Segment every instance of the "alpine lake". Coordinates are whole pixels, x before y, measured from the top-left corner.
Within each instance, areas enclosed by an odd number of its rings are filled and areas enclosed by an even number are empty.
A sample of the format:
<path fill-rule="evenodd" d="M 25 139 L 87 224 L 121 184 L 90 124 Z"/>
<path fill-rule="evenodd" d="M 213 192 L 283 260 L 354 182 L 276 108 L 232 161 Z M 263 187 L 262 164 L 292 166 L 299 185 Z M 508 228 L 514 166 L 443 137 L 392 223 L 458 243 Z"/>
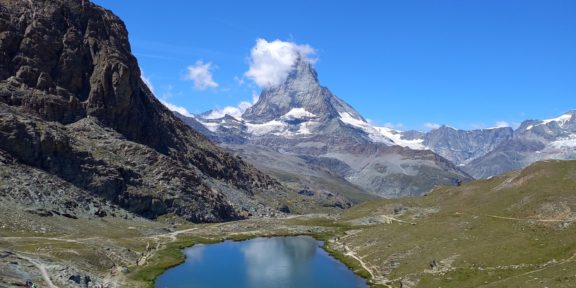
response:
<path fill-rule="evenodd" d="M 356 275 L 343 264 L 335 259 L 321 248 L 322 243 L 308 236 L 257 238 L 245 241 L 227 241 L 215 244 L 200 244 L 184 249 L 186 257 L 185 262 L 168 270 L 157 278 L 155 288 L 304 288 L 364 288 L 368 287 L 364 279 Z"/>

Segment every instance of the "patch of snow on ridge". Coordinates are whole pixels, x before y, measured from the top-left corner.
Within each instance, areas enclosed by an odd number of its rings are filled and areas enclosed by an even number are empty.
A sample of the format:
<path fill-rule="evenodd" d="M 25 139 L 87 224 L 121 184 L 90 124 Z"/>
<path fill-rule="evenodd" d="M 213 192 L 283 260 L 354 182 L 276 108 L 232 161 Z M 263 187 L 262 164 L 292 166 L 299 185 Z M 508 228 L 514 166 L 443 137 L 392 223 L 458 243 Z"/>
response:
<path fill-rule="evenodd" d="M 199 121 L 201 124 L 205 126 L 208 130 L 212 132 L 216 132 L 218 129 L 220 125 L 220 123 L 216 123 L 208 122 Z"/>
<path fill-rule="evenodd" d="M 576 135 L 573 134 L 568 137 L 559 139 L 549 143 L 548 145 L 554 148 L 572 148 L 576 147 Z"/>
<path fill-rule="evenodd" d="M 309 121 L 307 122 L 300 123 L 299 128 L 299 129 L 296 134 L 303 135 L 308 135 L 312 134 L 310 128 L 318 124 L 318 122 Z"/>
<path fill-rule="evenodd" d="M 565 114 L 555 118 L 551 119 L 543 120 L 543 124 L 547 124 L 551 122 L 558 122 L 561 127 L 565 125 L 564 124 L 572 119 L 572 115 L 570 114 Z"/>
<path fill-rule="evenodd" d="M 562 127 L 568 122 L 572 119 L 573 115 L 569 113 L 558 116 L 560 117 L 550 119 L 542 120 L 541 123 L 535 125 L 531 125 L 526 128 L 526 130 L 530 130 L 535 126 L 548 124 L 552 122 L 557 122 L 560 127 Z"/>
<path fill-rule="evenodd" d="M 285 131 L 288 125 L 283 122 L 277 120 L 273 120 L 268 122 L 260 124 L 249 123 L 245 123 L 248 129 L 248 133 L 249 133 L 256 136 L 260 136 L 271 133 L 277 133 Z"/>
<path fill-rule="evenodd" d="M 309 112 L 303 108 L 293 108 L 288 112 L 281 117 L 283 119 L 289 120 L 298 119 L 313 118 L 317 117 L 316 115 L 310 112 Z"/>
<path fill-rule="evenodd" d="M 386 129 L 385 127 L 375 127 L 364 121 L 360 119 L 356 118 L 347 112 L 342 112 L 338 114 L 340 115 L 340 120 L 346 124 L 359 128 L 367 134 L 372 141 L 377 142 L 384 143 L 390 145 L 396 145 L 393 140 L 386 135 L 381 128 Z"/>
<path fill-rule="evenodd" d="M 418 139 L 410 140 L 402 139 L 402 132 L 386 127 L 373 126 L 366 122 L 362 120 L 355 118 L 351 114 L 346 112 L 341 112 L 340 117 L 341 121 L 345 123 L 356 127 L 362 129 L 366 133 L 367 133 L 371 140 L 376 142 L 385 143 L 391 145 L 397 145 L 405 147 L 416 150 L 425 150 L 428 148 L 423 145 L 423 139 Z"/>
<path fill-rule="evenodd" d="M 341 121 L 342 121 L 347 124 L 361 128 L 363 128 L 372 127 L 367 122 L 363 121 L 352 116 L 350 113 L 346 112 L 342 112 L 340 113 L 339 113 Z"/>
<path fill-rule="evenodd" d="M 429 150 L 423 143 L 424 139 L 417 139 L 411 140 L 403 139 L 402 132 L 386 127 L 373 127 L 376 129 L 383 135 L 388 138 L 392 140 L 394 144 L 412 149 L 417 150 Z"/>

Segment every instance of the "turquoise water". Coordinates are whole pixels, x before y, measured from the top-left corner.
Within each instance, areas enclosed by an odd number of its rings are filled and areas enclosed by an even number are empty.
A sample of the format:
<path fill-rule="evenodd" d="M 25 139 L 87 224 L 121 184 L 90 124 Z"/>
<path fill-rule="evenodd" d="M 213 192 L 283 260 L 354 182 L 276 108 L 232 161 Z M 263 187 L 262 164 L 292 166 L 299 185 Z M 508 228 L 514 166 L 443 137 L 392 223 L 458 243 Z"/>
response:
<path fill-rule="evenodd" d="M 226 241 L 218 244 L 198 245 L 183 250 L 187 257 L 185 263 L 168 270 L 157 279 L 156 288 L 306 288 L 364 288 L 368 287 L 364 279 L 357 276 L 344 265 L 333 258 L 320 247 L 321 243 L 308 236 L 291 237 L 258 238 L 240 242 Z"/>

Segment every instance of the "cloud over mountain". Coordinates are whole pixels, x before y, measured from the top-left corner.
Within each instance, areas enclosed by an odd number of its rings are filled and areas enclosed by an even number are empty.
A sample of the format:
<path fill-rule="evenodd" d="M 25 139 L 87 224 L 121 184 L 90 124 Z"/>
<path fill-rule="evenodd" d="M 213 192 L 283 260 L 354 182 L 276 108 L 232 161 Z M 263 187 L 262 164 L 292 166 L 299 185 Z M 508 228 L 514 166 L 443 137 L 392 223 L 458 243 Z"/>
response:
<path fill-rule="evenodd" d="M 316 61 L 312 56 L 317 52 L 314 48 L 306 44 L 298 44 L 291 42 L 276 40 L 269 42 L 264 39 L 257 39 L 256 44 L 251 50 L 250 61 L 250 68 L 244 75 L 253 81 L 259 86 L 263 88 L 271 87 L 279 84 L 283 82 L 293 68 L 299 58 L 305 58 L 312 63 Z"/>

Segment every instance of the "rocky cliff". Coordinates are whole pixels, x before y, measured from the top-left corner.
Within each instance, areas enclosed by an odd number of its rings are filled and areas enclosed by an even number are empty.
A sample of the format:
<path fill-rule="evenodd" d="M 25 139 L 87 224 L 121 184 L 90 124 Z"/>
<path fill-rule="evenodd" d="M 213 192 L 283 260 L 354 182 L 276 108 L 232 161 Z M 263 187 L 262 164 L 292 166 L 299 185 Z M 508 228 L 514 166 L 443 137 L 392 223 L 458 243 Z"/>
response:
<path fill-rule="evenodd" d="M 86 193 L 107 199 L 131 211 L 149 217 L 154 217 L 167 213 L 175 213 L 193 221 L 219 221 L 241 217 L 240 210 L 251 210 L 251 195 L 264 191 L 282 189 L 277 182 L 239 159 L 226 153 L 179 120 L 156 99 L 141 79 L 138 64 L 131 52 L 126 28 L 122 21 L 112 13 L 88 1 L 73 0 L 22 1 L 0 0 L 0 150 L 24 165 L 39 169 L 45 173 L 69 182 Z"/>

